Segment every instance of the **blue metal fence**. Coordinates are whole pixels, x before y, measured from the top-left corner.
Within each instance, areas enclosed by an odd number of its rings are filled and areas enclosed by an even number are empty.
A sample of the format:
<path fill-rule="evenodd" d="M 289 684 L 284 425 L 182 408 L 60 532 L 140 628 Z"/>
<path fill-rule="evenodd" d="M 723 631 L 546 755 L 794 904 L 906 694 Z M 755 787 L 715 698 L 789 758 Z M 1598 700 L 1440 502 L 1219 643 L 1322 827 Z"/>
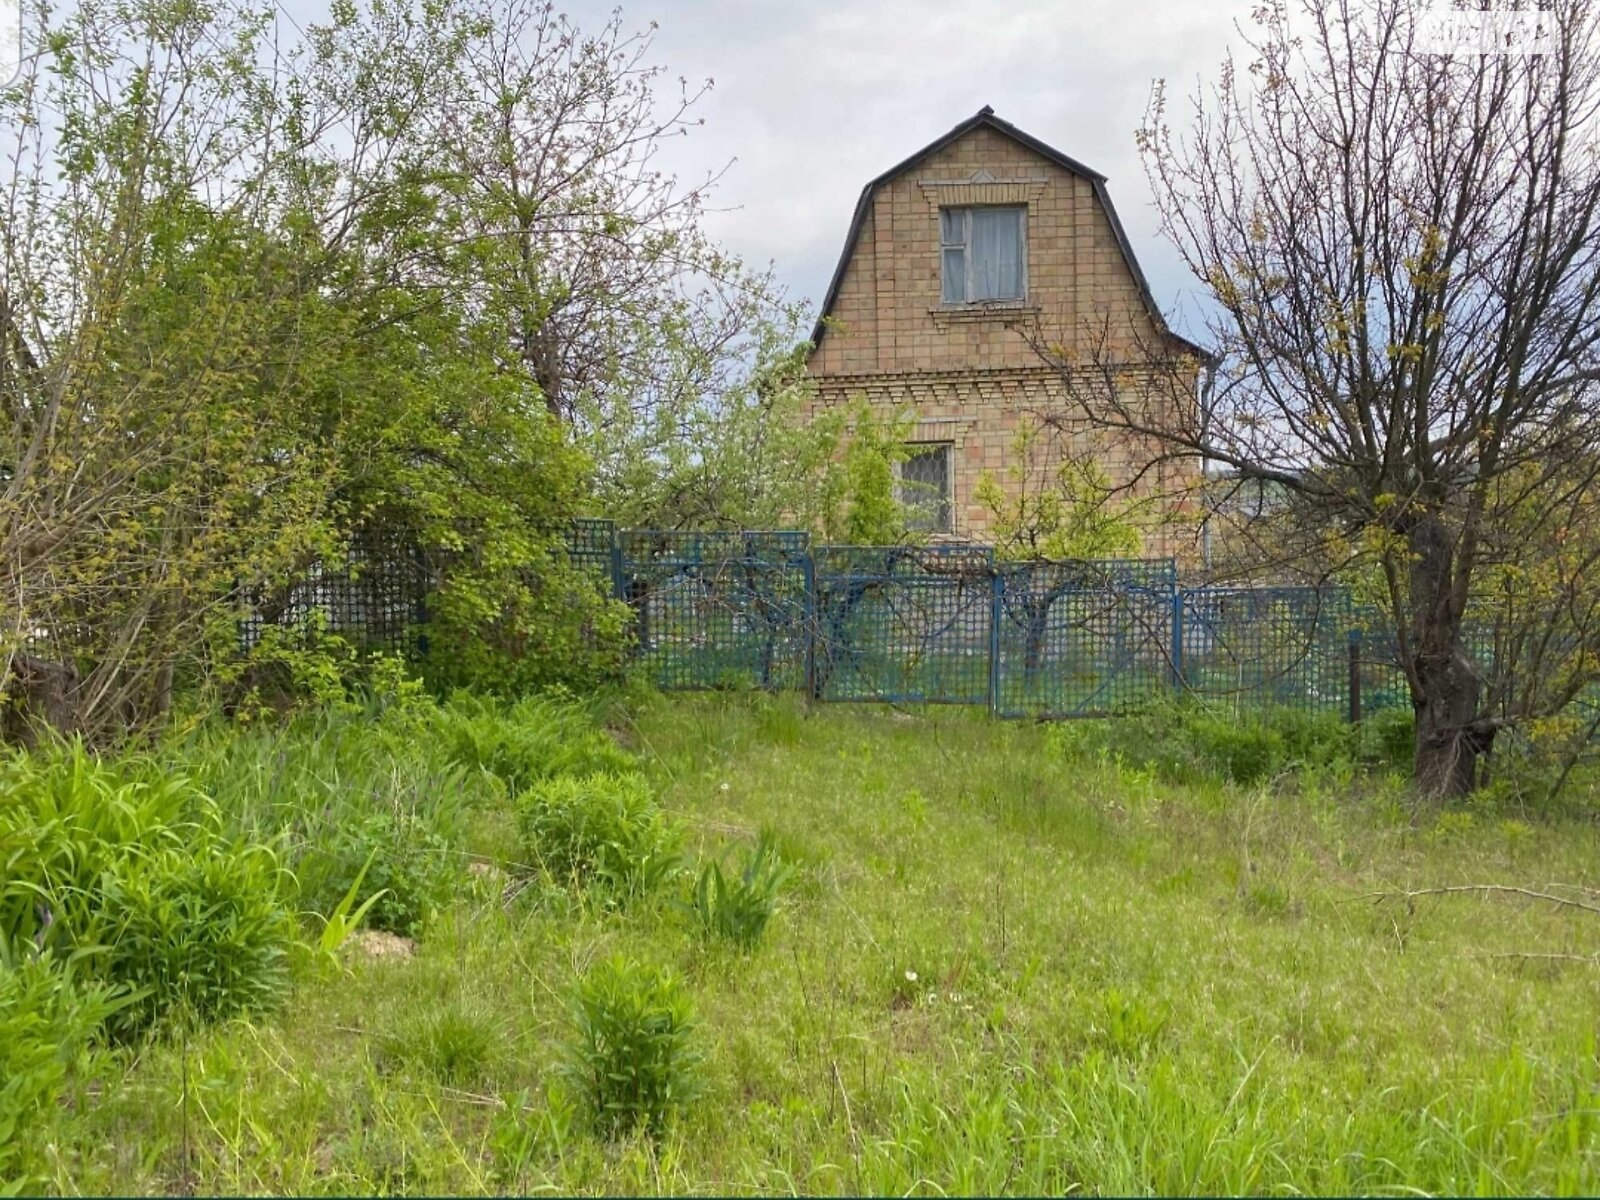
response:
<path fill-rule="evenodd" d="M 815 605 L 813 695 L 827 700 L 885 700 L 933 703 L 984 704 L 989 701 L 992 608 L 993 550 L 987 547 L 955 546 L 913 547 L 820 546 L 814 552 Z"/>
<path fill-rule="evenodd" d="M 1009 718 L 1113 715 L 1174 694 L 1193 694 L 1235 707 L 1267 705 L 1346 713 L 1352 710 L 1352 684 L 1364 710 L 1410 703 L 1391 630 L 1374 612 L 1354 606 L 1347 591 L 1333 587 L 1182 587 L 1173 560 L 996 562 L 992 548 L 972 545 L 878 546 L 813 545 L 807 533 L 791 531 L 725 532 L 618 530 L 610 520 L 575 521 L 564 533 L 569 560 L 633 610 L 636 657 L 663 690 L 744 687 L 804 689 L 819 700 L 970 704 Z M 343 567 L 321 567 L 277 606 L 256 602 L 240 633 L 248 646 L 269 623 L 291 625 L 314 608 L 336 632 L 402 652 L 425 632 L 430 571 L 414 548 L 357 548 Z"/>
<path fill-rule="evenodd" d="M 617 582 L 620 596 L 635 609 L 637 652 L 659 687 L 666 689 L 754 686 L 765 688 L 793 688 L 805 685 L 810 648 L 812 573 L 809 539 L 804 533 L 780 532 L 693 533 L 672 531 L 622 531 L 618 536 Z"/>
<path fill-rule="evenodd" d="M 608 555 L 616 594 L 634 609 L 638 657 L 663 689 L 733 687 L 804 688 L 819 700 L 975 704 L 1007 718 L 1108 715 L 1128 711 L 1161 696 L 1188 693 L 1239 706 L 1271 705 L 1344 712 L 1350 709 L 1351 631 L 1360 629 L 1348 593 L 1340 588 L 1181 587 L 1173 559 L 996 563 L 991 547 L 964 545 L 869 547 L 813 544 L 803 532 L 723 532 L 613 531 L 607 547 L 600 523 L 587 523 L 573 551 L 597 562 Z M 1383 677 L 1392 686 L 1396 669 L 1381 661 L 1361 663 L 1359 679 Z"/>

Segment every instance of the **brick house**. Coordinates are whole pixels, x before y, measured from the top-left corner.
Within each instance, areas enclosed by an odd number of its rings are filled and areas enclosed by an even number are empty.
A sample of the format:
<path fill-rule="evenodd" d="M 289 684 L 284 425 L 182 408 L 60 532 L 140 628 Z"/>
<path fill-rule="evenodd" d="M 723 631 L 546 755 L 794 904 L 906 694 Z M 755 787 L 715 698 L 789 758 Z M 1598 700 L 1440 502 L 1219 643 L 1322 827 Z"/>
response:
<path fill-rule="evenodd" d="M 1037 346 L 1062 347 L 1106 363 L 1117 348 L 1117 391 L 1142 388 L 1153 405 L 1194 404 L 1205 351 L 1170 331 L 1158 309 L 1106 191 L 1105 177 L 1001 119 L 988 106 L 867 184 L 854 211 L 844 250 L 827 291 L 808 362 L 817 408 L 865 399 L 876 408 L 907 407 L 916 415 L 906 461 L 898 467 L 924 527 L 937 535 L 981 538 L 990 530 L 990 513 L 973 495 L 985 470 L 1012 496 L 1074 454 L 1092 460 L 1111 481 L 1151 500 L 1144 541 L 1147 554 L 1183 553 L 1193 547 L 1196 529 L 1155 496 L 1175 496 L 1200 475 L 1200 465 L 1167 461 L 1156 468 L 1152 449 L 1073 421 L 1064 372 L 1044 361 Z M 1050 413 L 1058 418 L 1024 463 L 1015 462 L 1018 431 Z"/>

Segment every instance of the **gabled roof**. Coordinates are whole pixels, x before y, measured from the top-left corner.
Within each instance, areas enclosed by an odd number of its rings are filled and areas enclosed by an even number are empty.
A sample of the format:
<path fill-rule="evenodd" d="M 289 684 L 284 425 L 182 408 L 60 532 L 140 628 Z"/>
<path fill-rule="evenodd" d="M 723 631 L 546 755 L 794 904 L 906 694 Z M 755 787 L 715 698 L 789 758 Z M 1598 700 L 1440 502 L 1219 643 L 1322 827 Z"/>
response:
<path fill-rule="evenodd" d="M 842 253 L 832 277 L 811 340 L 814 347 L 820 344 L 825 332 L 825 318 L 832 312 L 851 256 L 877 189 L 924 159 L 980 127 L 991 128 L 1091 184 L 1097 200 L 1107 217 L 1123 256 L 1156 328 L 1208 362 L 1215 358 L 1211 352 L 1171 330 L 1160 311 L 1105 187 L 1106 177 L 995 115 L 992 107 L 986 105 L 973 115 L 870 181 L 863 189 L 853 214 Z"/>

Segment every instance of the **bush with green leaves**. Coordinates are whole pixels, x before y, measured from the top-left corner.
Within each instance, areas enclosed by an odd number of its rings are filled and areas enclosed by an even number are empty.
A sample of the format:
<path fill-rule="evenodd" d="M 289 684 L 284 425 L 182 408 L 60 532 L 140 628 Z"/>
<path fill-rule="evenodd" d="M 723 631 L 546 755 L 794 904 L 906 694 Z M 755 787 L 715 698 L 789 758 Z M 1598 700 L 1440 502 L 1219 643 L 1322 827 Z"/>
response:
<path fill-rule="evenodd" d="M 1127 762 L 1150 766 L 1171 781 L 1191 783 L 1217 778 L 1244 786 L 1259 784 L 1280 773 L 1306 768 L 1320 769 L 1357 760 L 1359 747 L 1357 732 L 1339 713 L 1309 711 L 1286 706 L 1270 706 L 1237 711 L 1195 699 L 1157 703 L 1135 714 L 1076 726 L 1055 738 L 1057 745 L 1070 753 L 1101 752 L 1117 755 Z"/>
<path fill-rule="evenodd" d="M 675 977 L 667 970 L 617 957 L 594 966 L 579 983 L 571 999 L 571 1034 L 562 1049 L 562 1073 L 584 1102 L 596 1132 L 609 1139 L 642 1129 L 654 1137 L 662 1132 L 670 1115 L 698 1092 L 698 1070 L 702 1058 L 695 1044 L 695 1024 L 690 1000 Z"/>
<path fill-rule="evenodd" d="M 415 938 L 428 918 L 447 904 L 463 878 L 463 859 L 456 840 L 416 810 L 370 812 L 332 826 L 302 851 L 297 867 L 302 908 L 324 917 L 331 915 L 360 877 L 357 901 L 374 900 L 366 912 L 367 926 Z"/>
<path fill-rule="evenodd" d="M 553 877 L 594 887 L 609 899 L 622 903 L 655 893 L 681 864 L 679 832 L 660 808 L 647 780 L 639 774 L 598 773 L 579 777 L 560 776 L 543 781 L 522 794 L 516 801 L 525 863 L 540 867 Z"/>
<path fill-rule="evenodd" d="M 0 788 L 8 802 L 0 806 L 0 937 L 13 946 L 28 944 L 78 955 L 86 978 L 130 990 L 133 1000 L 111 1018 L 110 1027 L 120 1035 L 137 1033 L 179 1010 L 202 1020 L 270 1007 L 287 988 L 287 956 L 301 938 L 290 900 L 293 882 L 271 846 L 223 837 L 219 807 L 180 772 L 163 770 L 147 759 L 101 760 L 72 743 L 0 760 Z"/>
<path fill-rule="evenodd" d="M 91 1038 L 102 1022 L 126 1002 L 126 992 L 101 984 L 78 982 L 70 965 L 48 953 L 14 952 L 0 939 L 0 1196 L 31 1190 L 43 1182 L 41 1152 L 48 1130 L 61 1111 L 60 1100 L 73 1076 L 84 1069 Z"/>
<path fill-rule="evenodd" d="M 1359 726 L 1358 737 L 1363 758 L 1398 768 L 1409 769 L 1413 758 L 1414 746 L 1415 716 L 1408 703 L 1401 706 L 1384 707 L 1367 713 Z"/>
<path fill-rule="evenodd" d="M 724 872 L 722 863 L 714 860 L 702 866 L 692 893 L 689 907 L 703 935 L 731 940 L 742 949 L 750 950 L 760 938 L 777 907 L 777 899 L 790 874 L 790 868 L 778 855 L 771 835 L 764 831 L 737 873 Z"/>
<path fill-rule="evenodd" d="M 591 714 L 564 693 L 552 692 L 507 703 L 468 693 L 457 693 L 438 709 L 431 720 L 432 732 L 444 742 L 455 762 L 494 773 L 514 794 L 541 780 L 563 774 L 586 775 L 604 771 L 623 772 L 631 768 L 631 757 L 597 726 Z"/>
<path fill-rule="evenodd" d="M 110 872 L 100 891 L 107 916 L 104 968 L 108 977 L 142 993 L 112 1020 L 111 1027 L 119 1036 L 129 1036 L 170 1020 L 208 1021 L 272 1009 L 288 994 L 290 953 L 302 940 L 291 902 L 293 880 L 271 847 L 205 836 L 193 844 L 129 856 Z"/>

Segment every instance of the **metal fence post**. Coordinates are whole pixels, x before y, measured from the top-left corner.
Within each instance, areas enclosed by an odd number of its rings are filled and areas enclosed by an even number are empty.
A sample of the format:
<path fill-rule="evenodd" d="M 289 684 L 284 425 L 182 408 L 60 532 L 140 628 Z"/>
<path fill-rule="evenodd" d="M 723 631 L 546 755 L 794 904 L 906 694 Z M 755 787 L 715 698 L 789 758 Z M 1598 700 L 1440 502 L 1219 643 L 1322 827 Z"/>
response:
<path fill-rule="evenodd" d="M 1003 616 L 1003 577 L 999 566 L 991 565 L 991 569 L 988 681 L 988 708 L 991 716 L 999 715 L 1001 670 L 1001 624 Z"/>
<path fill-rule="evenodd" d="M 1348 719 L 1351 724 L 1358 724 L 1362 718 L 1361 673 L 1361 647 L 1362 635 L 1360 629 L 1350 629 L 1348 640 Z"/>
<path fill-rule="evenodd" d="M 816 577 L 816 563 L 813 548 L 808 545 L 803 560 L 803 620 L 805 629 L 804 658 L 804 673 L 807 696 L 811 699 L 818 699 L 817 654 L 819 611 Z"/>
<path fill-rule="evenodd" d="M 1174 690 L 1181 693 L 1185 687 L 1183 660 L 1183 630 L 1185 598 L 1184 590 L 1174 584 L 1172 594 L 1171 639 L 1171 669 Z"/>

